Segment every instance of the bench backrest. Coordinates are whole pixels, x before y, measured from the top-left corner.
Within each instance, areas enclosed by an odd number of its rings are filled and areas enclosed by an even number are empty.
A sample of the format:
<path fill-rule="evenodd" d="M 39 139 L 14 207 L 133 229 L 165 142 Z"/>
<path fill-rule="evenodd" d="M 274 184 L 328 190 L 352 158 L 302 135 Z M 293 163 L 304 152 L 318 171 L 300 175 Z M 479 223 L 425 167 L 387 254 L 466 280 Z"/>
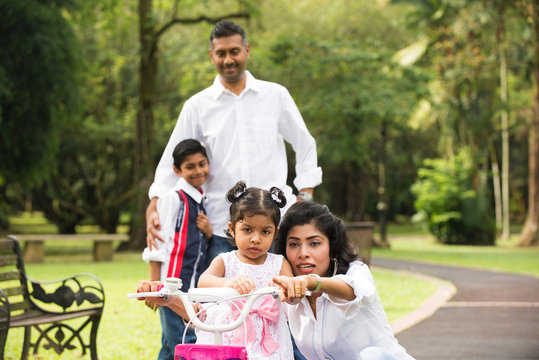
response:
<path fill-rule="evenodd" d="M 22 314 L 30 316 L 34 313 L 48 313 L 53 314 L 78 312 L 90 309 L 97 309 L 101 311 L 104 305 L 104 290 L 100 282 L 94 275 L 86 273 L 77 274 L 59 280 L 47 281 L 37 281 L 28 277 L 25 270 L 23 258 L 19 242 L 15 236 L 10 235 L 7 239 L 0 239 L 0 287 L 6 294 L 10 308 L 11 320 Z"/>
<path fill-rule="evenodd" d="M 28 284 L 26 277 L 20 244 L 16 238 L 10 236 L 6 239 L 0 239 L 0 286 L 9 301 L 10 312 L 15 314 L 29 311 L 32 307 L 27 288 Z"/>

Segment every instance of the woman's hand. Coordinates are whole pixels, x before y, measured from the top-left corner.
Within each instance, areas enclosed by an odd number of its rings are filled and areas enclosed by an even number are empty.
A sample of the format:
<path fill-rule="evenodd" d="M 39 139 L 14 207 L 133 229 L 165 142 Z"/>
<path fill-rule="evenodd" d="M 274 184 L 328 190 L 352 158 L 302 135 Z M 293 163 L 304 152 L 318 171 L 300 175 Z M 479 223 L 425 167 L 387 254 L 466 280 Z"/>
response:
<path fill-rule="evenodd" d="M 281 290 L 279 296 L 282 302 L 286 301 L 290 304 L 297 304 L 306 293 L 308 284 L 308 280 L 307 276 L 299 276 L 293 277 L 285 276 L 281 275 L 273 279 L 273 283 L 278 286 Z"/>
<path fill-rule="evenodd" d="M 234 288 L 240 295 L 247 294 L 257 289 L 253 281 L 245 276 L 240 275 L 233 278 L 228 279 L 224 282 L 224 286 Z"/>

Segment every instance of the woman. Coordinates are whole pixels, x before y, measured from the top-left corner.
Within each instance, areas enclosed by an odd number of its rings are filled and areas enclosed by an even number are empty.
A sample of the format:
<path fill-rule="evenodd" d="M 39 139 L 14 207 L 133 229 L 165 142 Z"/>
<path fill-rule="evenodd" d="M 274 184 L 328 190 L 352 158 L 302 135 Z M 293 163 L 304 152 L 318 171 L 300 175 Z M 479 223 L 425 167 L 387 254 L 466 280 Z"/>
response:
<path fill-rule="evenodd" d="M 282 288 L 281 300 L 289 302 L 285 307 L 291 332 L 298 347 L 304 356 L 309 359 L 413 359 L 397 341 L 394 336 L 377 293 L 374 281 L 367 265 L 360 261 L 354 247 L 347 238 L 343 222 L 331 213 L 327 207 L 310 201 L 301 201 L 292 205 L 283 218 L 276 243 L 276 252 L 285 256 L 291 264 L 295 277 L 279 276 L 273 282 Z M 304 296 L 307 290 L 311 291 L 311 296 Z"/>

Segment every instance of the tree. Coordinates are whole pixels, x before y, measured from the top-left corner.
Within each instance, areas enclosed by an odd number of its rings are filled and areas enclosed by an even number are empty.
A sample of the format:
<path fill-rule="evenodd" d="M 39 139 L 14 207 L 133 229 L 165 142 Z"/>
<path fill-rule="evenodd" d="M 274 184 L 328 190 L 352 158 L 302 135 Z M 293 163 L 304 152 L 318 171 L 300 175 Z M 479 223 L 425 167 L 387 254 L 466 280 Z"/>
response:
<path fill-rule="evenodd" d="M 407 160 L 391 152 L 402 133 L 409 131 L 406 122 L 419 96 L 426 89 L 420 85 L 426 81 L 425 73 L 414 67 L 402 67 L 391 59 L 407 34 L 397 32 L 389 10 L 371 2 L 334 2 L 332 7 L 314 21 L 307 9 L 294 10 L 302 14 L 287 22 L 286 34 L 275 34 L 271 40 L 271 51 L 267 56 L 274 64 L 265 64 L 264 69 L 279 69 L 271 74 L 271 78 L 278 79 L 290 89 L 311 132 L 317 142 L 319 159 L 324 171 L 324 182 L 316 191 L 318 201 L 326 203 L 335 211 L 341 212 L 348 221 L 367 220 L 366 210 L 368 202 L 377 201 L 376 194 L 381 185 L 383 167 L 377 165 L 383 163 L 383 140 L 385 134 L 388 152 L 392 155 L 388 162 L 388 167 Z M 309 37 L 303 35 L 303 31 L 309 31 Z"/>
<path fill-rule="evenodd" d="M 514 203 L 519 199 L 517 184 L 516 174 L 522 169 L 518 161 L 509 163 L 514 157 L 510 154 L 519 152 L 519 144 L 511 141 L 523 127 L 518 120 L 518 108 L 515 101 L 522 93 L 518 79 L 520 69 L 524 67 L 529 53 L 527 30 L 522 28 L 524 18 L 518 8 L 503 0 L 485 0 L 470 2 L 458 0 L 419 0 L 413 2 L 421 5 L 415 15 L 413 24 L 425 30 L 428 40 L 425 55 L 421 60 L 422 64 L 435 68 L 438 78 L 436 92 L 432 92 L 429 100 L 431 109 L 429 117 L 437 119 L 436 124 L 441 125 L 442 135 L 440 145 L 445 157 L 451 157 L 463 147 L 468 147 L 478 154 L 477 159 L 478 179 L 483 182 L 492 180 L 495 203 L 496 217 L 506 236 L 509 232 L 509 223 L 511 199 Z M 502 163 L 502 179 L 500 187 L 498 164 L 499 157 Z M 491 177 L 486 173 L 490 162 L 492 169 Z M 498 153 L 498 147 L 502 148 L 502 157 Z"/>
<path fill-rule="evenodd" d="M 77 65 L 79 61 L 79 49 L 77 40 L 69 24 L 62 15 L 62 6 L 70 5 L 71 1 L 52 1 L 24 0 L 18 1 L 0 0 L 0 173 L 0 187 L 15 183 L 23 185 L 24 190 L 39 184 L 43 179 L 50 177 L 56 163 L 59 144 L 59 135 L 64 127 L 72 121 L 71 116 L 77 108 Z M 6 193 L 3 189 L 0 194 Z"/>
<path fill-rule="evenodd" d="M 529 134 L 529 144 L 528 169 L 529 173 L 528 188 L 528 209 L 526 221 L 520 237 L 519 245 L 524 246 L 535 245 L 539 245 L 539 141 L 539 19 L 539 2 L 531 0 L 527 3 L 533 34 L 533 51 L 534 55 L 533 64 L 533 94 L 532 103 L 533 109 L 530 121 Z"/>
<path fill-rule="evenodd" d="M 139 89 L 138 93 L 139 105 L 136 126 L 134 169 L 134 185 L 137 190 L 130 230 L 131 240 L 126 246 L 132 249 L 139 249 L 145 246 L 145 211 L 148 201 L 146 194 L 152 178 L 152 147 L 154 143 L 154 111 L 156 78 L 158 71 L 159 59 L 159 43 L 161 39 L 173 26 L 181 24 L 188 25 L 202 23 L 214 23 L 225 18 L 250 18 L 254 1 L 236 1 L 211 7 L 209 4 L 198 5 L 196 1 L 183 4 L 185 13 L 190 12 L 194 15 L 184 17 L 180 15 L 179 0 L 174 1 L 170 8 L 163 4 L 162 8 L 168 14 L 160 18 L 153 5 L 153 0 L 138 0 L 140 54 L 139 75 Z M 214 7 L 219 9 L 221 13 L 217 15 L 209 15 Z M 229 11 L 233 3 L 239 11 Z"/>

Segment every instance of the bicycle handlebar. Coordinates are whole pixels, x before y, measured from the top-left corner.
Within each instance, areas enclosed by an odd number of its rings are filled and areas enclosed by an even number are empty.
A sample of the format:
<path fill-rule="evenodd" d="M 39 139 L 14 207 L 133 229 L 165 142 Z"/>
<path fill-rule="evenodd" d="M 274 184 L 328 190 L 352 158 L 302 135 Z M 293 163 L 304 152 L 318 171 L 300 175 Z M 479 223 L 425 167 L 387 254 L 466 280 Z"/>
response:
<path fill-rule="evenodd" d="M 163 286 L 156 292 L 144 292 L 127 294 L 128 298 L 153 297 L 161 297 L 166 300 L 171 296 L 178 297 L 182 302 L 189 317 L 192 324 L 199 329 L 217 334 L 218 333 L 234 330 L 239 327 L 245 320 L 249 314 L 255 302 L 260 296 L 269 295 L 278 298 L 280 290 L 276 287 L 266 287 L 258 289 L 248 294 L 241 295 L 234 289 L 229 287 L 195 288 L 189 289 L 187 293 L 180 290 L 181 286 L 181 280 L 176 278 L 167 278 Z M 229 324 L 206 324 L 199 319 L 193 307 L 193 302 L 212 302 L 216 304 L 247 298 L 246 303 L 241 310 L 238 318 Z M 307 291 L 305 296 L 309 296 L 311 292 Z"/>

